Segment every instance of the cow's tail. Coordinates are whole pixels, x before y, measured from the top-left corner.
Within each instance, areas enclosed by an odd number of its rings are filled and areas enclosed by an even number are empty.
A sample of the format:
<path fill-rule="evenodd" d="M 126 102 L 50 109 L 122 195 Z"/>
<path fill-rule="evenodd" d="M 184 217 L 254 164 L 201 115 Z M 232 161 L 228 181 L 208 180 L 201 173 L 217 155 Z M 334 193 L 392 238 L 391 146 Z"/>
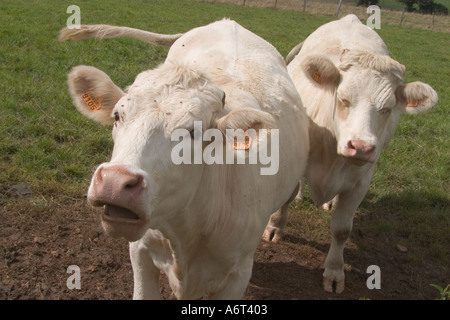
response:
<path fill-rule="evenodd" d="M 74 40 L 79 40 L 91 38 L 96 38 L 100 39 L 122 37 L 132 37 L 151 44 L 170 47 L 175 41 L 184 34 L 176 34 L 170 35 L 164 34 L 160 34 L 133 28 L 98 24 L 96 25 L 82 25 L 78 28 L 71 29 L 64 27 L 66 28 L 61 29 L 59 36 L 59 41 Z"/>
<path fill-rule="evenodd" d="M 287 66 L 296 56 L 297 56 L 301 49 L 303 45 L 304 41 L 300 43 L 293 48 L 286 57 L 285 60 Z"/>

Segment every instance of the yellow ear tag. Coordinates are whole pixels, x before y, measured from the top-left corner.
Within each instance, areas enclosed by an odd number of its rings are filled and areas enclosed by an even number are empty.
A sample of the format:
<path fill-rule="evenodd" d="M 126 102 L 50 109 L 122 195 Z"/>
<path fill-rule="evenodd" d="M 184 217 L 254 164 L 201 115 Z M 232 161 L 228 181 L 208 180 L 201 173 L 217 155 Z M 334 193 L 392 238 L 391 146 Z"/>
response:
<path fill-rule="evenodd" d="M 419 102 L 417 99 L 411 102 L 409 102 L 405 105 L 408 107 L 417 107 L 419 103 Z"/>
<path fill-rule="evenodd" d="M 313 80 L 320 84 L 322 84 L 322 79 L 321 74 L 317 69 L 312 75 Z"/>
<path fill-rule="evenodd" d="M 238 142 L 237 137 L 234 137 L 234 144 L 233 149 L 236 150 L 247 150 L 250 148 L 251 142 L 251 137 L 247 135 L 245 137 L 245 142 L 239 141 Z"/>
<path fill-rule="evenodd" d="M 80 95 L 81 96 L 83 100 L 89 108 L 93 112 L 98 110 L 101 109 L 101 99 L 96 99 L 96 98 L 92 96 L 90 91 L 88 91 L 84 93 Z"/>

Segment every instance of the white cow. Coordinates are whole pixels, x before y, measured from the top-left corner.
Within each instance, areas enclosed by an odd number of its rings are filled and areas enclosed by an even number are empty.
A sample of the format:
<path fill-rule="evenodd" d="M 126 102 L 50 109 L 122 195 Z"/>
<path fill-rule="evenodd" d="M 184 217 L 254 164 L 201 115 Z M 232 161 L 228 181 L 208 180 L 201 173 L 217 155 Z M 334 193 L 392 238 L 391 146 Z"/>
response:
<path fill-rule="evenodd" d="M 114 148 L 111 161 L 100 165 L 94 173 L 88 193 L 88 200 L 93 206 L 106 207 L 102 217 L 102 224 L 107 233 L 130 241 L 130 252 L 134 276 L 134 299 L 160 298 L 159 277 L 160 270 L 165 272 L 175 296 L 180 299 L 237 299 L 242 297 L 250 278 L 255 250 L 271 214 L 283 205 L 285 211 L 303 174 L 309 149 L 308 120 L 299 96 L 288 74 L 284 60 L 272 45 L 233 21 L 225 20 L 191 30 L 183 35 L 162 35 L 128 28 L 102 25 L 83 26 L 79 29 L 63 29 L 59 40 L 126 36 L 130 36 L 155 44 L 171 45 L 166 62 L 155 69 L 141 72 L 125 93 L 117 87 L 107 75 L 94 67 L 80 66 L 73 68 L 68 77 L 68 83 L 74 104 L 81 113 L 99 122 L 113 125 Z M 174 149 L 180 142 L 172 136 L 177 129 L 186 129 L 188 141 L 202 145 L 201 131 L 216 127 L 221 136 L 229 129 L 271 129 L 265 141 L 261 134 L 247 143 L 261 147 L 268 141 L 271 152 L 279 151 L 279 160 L 276 174 L 260 174 L 267 163 L 205 164 L 175 164 L 172 157 Z M 277 131 L 279 144 L 271 140 Z M 203 150 L 209 145 L 203 136 Z M 201 129 L 195 129 L 195 123 L 200 121 Z"/>
<path fill-rule="evenodd" d="M 337 293 L 344 291 L 344 264 L 343 255 L 344 245 L 351 232 L 354 214 L 368 190 L 377 161 L 381 152 L 391 139 L 398 124 L 401 113 L 417 114 L 430 108 L 437 103 L 438 98 L 436 92 L 428 85 L 422 82 L 402 83 L 406 67 L 389 57 L 387 47 L 376 32 L 361 23 L 355 15 L 349 15 L 341 19 L 328 23 L 320 27 L 301 44 L 295 47 L 288 56 L 288 59 L 295 56 L 288 66 L 288 71 L 300 95 L 310 120 L 310 154 L 305 175 L 311 197 L 318 206 L 332 201 L 335 209 L 331 217 L 331 228 L 332 240 L 330 249 L 326 259 L 323 283 L 325 290 L 331 292 L 335 281 Z M 265 239 L 280 239 L 287 220 L 287 212 L 273 214 L 264 234 Z"/>

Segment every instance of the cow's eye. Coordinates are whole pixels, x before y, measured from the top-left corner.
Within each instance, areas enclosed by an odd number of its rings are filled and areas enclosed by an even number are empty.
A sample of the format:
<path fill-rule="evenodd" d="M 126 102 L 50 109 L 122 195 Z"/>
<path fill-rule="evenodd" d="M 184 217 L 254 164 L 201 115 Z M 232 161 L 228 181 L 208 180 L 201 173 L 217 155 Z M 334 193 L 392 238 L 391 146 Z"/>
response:
<path fill-rule="evenodd" d="M 380 114 L 385 115 L 387 115 L 391 113 L 391 109 L 384 108 L 384 109 L 379 110 Z"/>
<path fill-rule="evenodd" d="M 349 100 L 345 99 L 339 99 L 339 101 L 343 106 L 348 107 L 350 106 L 350 104 Z"/>
<path fill-rule="evenodd" d="M 117 112 L 114 112 L 114 117 L 116 122 L 120 121 L 120 117 L 119 112 L 115 111 Z"/>

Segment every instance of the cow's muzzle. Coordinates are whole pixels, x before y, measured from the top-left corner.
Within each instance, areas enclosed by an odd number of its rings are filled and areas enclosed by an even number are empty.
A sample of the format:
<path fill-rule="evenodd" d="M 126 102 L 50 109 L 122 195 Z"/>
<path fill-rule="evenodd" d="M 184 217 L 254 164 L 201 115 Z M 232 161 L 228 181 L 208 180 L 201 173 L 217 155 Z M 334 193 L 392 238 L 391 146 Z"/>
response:
<path fill-rule="evenodd" d="M 88 200 L 91 205 L 96 206 L 103 206 L 104 210 L 102 216 L 102 224 L 106 232 L 111 235 L 117 237 L 123 237 L 131 241 L 139 239 L 142 233 L 146 220 L 145 211 L 143 208 L 146 186 L 146 181 L 143 175 L 121 165 L 111 165 L 105 164 L 98 167 L 92 179 L 88 194 Z"/>
<path fill-rule="evenodd" d="M 374 157 L 376 146 L 365 141 L 356 139 L 354 140 L 349 140 L 346 145 L 344 149 L 343 156 L 347 158 L 356 162 L 360 162 L 362 164 L 366 162 L 374 162 Z"/>

